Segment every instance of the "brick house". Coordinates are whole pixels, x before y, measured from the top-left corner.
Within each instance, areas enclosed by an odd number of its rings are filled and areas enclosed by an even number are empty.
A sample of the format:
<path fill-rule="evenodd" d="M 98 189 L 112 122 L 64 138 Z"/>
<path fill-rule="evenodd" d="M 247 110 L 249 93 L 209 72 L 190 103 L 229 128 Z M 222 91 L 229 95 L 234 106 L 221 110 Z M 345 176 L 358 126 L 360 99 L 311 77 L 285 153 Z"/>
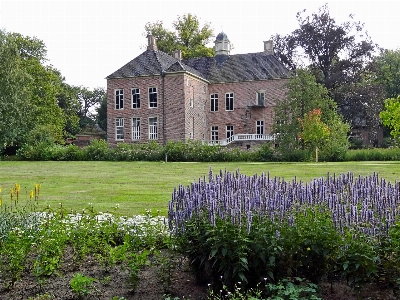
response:
<path fill-rule="evenodd" d="M 146 142 L 154 140 L 163 144 L 170 140 L 179 141 L 196 140 L 216 144 L 245 147 L 249 148 L 253 144 L 272 139 L 270 133 L 273 120 L 273 110 L 276 100 L 282 99 L 285 95 L 284 85 L 290 76 L 289 71 L 273 56 L 272 41 L 264 42 L 264 52 L 230 55 L 231 46 L 226 33 L 219 33 L 215 41 L 215 56 L 181 60 L 181 51 L 176 51 L 173 56 L 158 50 L 154 36 L 148 36 L 147 50 L 107 77 L 108 144 L 115 145 L 119 142 L 131 143 Z"/>

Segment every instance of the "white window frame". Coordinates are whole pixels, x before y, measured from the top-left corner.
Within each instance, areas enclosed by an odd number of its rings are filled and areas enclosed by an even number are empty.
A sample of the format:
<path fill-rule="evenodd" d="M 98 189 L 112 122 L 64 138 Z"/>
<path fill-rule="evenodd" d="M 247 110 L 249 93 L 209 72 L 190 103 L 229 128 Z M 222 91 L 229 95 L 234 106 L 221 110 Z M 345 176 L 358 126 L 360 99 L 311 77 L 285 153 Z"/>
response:
<path fill-rule="evenodd" d="M 132 120 L 132 140 L 140 140 L 140 127 L 141 119 L 137 117 L 133 117 Z"/>
<path fill-rule="evenodd" d="M 190 107 L 193 108 L 194 106 L 194 99 L 192 98 L 190 98 Z"/>
<path fill-rule="evenodd" d="M 265 90 L 259 90 L 261 91 L 257 91 L 256 100 L 256 105 L 263 106 L 265 106 Z"/>
<path fill-rule="evenodd" d="M 211 141 L 216 142 L 214 141 L 218 141 L 218 126 L 211 126 Z"/>
<path fill-rule="evenodd" d="M 158 118 L 156 117 L 149 117 L 148 123 L 149 133 L 149 140 L 158 140 Z M 151 121 L 154 121 L 155 119 L 155 124 Z"/>
<path fill-rule="evenodd" d="M 115 89 L 114 92 L 114 96 L 115 102 L 114 100 L 115 105 L 116 106 L 114 106 L 116 110 L 122 110 L 124 107 L 124 93 L 123 89 Z"/>
<path fill-rule="evenodd" d="M 227 125 L 226 128 L 226 138 L 228 139 L 232 136 L 234 135 L 234 126 L 232 125 Z"/>
<path fill-rule="evenodd" d="M 228 111 L 234 111 L 234 94 L 233 92 L 231 93 L 226 93 L 225 96 L 225 110 Z"/>
<path fill-rule="evenodd" d="M 140 89 L 138 88 L 132 88 L 131 91 L 131 97 L 132 109 L 139 109 L 140 107 Z"/>
<path fill-rule="evenodd" d="M 264 134 L 265 130 L 264 125 L 264 120 L 257 120 L 256 123 L 256 134 Z"/>
<path fill-rule="evenodd" d="M 210 110 L 211 112 L 215 112 L 218 111 L 218 98 L 219 98 L 217 93 L 213 94 L 211 94 L 210 97 Z"/>
<path fill-rule="evenodd" d="M 123 141 L 124 139 L 124 118 L 116 118 L 115 121 L 115 137 L 116 141 Z"/>
<path fill-rule="evenodd" d="M 149 96 L 148 102 L 149 100 L 149 108 L 157 108 L 158 106 L 158 97 L 157 88 L 155 87 L 149 87 L 148 90 Z"/>

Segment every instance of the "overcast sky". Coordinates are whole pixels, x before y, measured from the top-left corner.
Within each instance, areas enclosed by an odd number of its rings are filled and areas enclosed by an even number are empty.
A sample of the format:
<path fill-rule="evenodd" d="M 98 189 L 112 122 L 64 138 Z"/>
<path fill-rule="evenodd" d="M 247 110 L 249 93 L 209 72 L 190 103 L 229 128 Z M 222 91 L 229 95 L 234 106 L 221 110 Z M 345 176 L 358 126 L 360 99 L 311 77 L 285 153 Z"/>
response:
<path fill-rule="evenodd" d="M 49 63 L 61 72 L 68 84 L 92 89 L 96 87 L 106 87 L 106 77 L 143 52 L 147 41 L 144 35 L 144 27 L 147 22 L 163 21 L 164 26 L 172 30 L 172 22 L 180 16 L 190 13 L 196 15 L 200 20 L 201 24 L 210 23 L 215 35 L 222 31 L 226 33 L 234 47 L 233 54 L 259 52 L 263 51 L 263 42 L 277 33 L 285 35 L 298 28 L 296 13 L 305 9 L 308 16 L 327 2 L 332 17 L 339 23 L 349 20 L 349 14 L 354 14 L 354 20 L 363 22 L 373 41 L 383 48 L 395 50 L 400 48 L 400 36 L 399 23 L 400 1 L 241 1 L 224 1 L 220 0 L 208 1 L 131 1 L 91 1 L 87 0 L 75 1 L 36 1 L 0 0 L 0 28 L 9 32 L 16 32 L 25 36 L 36 37 L 42 40 L 47 47 Z"/>

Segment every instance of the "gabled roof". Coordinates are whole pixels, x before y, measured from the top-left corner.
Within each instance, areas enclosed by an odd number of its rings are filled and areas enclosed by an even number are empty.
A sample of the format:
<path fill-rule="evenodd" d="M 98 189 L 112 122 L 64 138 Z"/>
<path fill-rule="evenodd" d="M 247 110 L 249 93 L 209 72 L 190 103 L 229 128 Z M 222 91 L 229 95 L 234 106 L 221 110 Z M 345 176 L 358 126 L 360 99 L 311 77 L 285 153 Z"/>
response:
<path fill-rule="evenodd" d="M 214 57 L 209 57 L 195 58 L 181 61 L 159 50 L 147 50 L 107 77 L 107 79 L 145 76 L 160 75 L 164 71 L 167 73 L 186 72 L 190 73 L 212 83 L 236 82 L 288 78 L 290 77 L 290 72 L 278 61 L 274 55 L 268 55 L 263 52 L 256 53 L 229 55 L 218 55 Z"/>
<path fill-rule="evenodd" d="M 106 77 L 107 79 L 133 77 L 144 76 L 161 75 L 162 71 L 174 73 L 177 72 L 188 72 L 194 75 L 205 79 L 200 72 L 194 69 L 189 66 L 184 65 L 181 61 L 161 51 L 157 50 L 146 50 L 146 51 L 110 75 Z"/>

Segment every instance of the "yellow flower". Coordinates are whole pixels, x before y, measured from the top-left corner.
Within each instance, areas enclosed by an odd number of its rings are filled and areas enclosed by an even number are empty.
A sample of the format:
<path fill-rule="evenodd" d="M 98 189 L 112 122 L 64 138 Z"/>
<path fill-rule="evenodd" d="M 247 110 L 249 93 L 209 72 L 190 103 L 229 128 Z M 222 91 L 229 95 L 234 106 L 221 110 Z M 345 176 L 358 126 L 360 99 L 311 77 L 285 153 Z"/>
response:
<path fill-rule="evenodd" d="M 310 247 L 307 247 L 307 251 L 310 251 L 311 250 Z"/>
<path fill-rule="evenodd" d="M 0 194 L 2 190 L 1 186 L 0 185 Z"/>
<path fill-rule="evenodd" d="M 34 192 L 32 189 L 30 192 L 30 198 L 31 200 L 34 196 Z"/>
<path fill-rule="evenodd" d="M 2 204 L 2 198 L 0 196 L 0 207 Z"/>

